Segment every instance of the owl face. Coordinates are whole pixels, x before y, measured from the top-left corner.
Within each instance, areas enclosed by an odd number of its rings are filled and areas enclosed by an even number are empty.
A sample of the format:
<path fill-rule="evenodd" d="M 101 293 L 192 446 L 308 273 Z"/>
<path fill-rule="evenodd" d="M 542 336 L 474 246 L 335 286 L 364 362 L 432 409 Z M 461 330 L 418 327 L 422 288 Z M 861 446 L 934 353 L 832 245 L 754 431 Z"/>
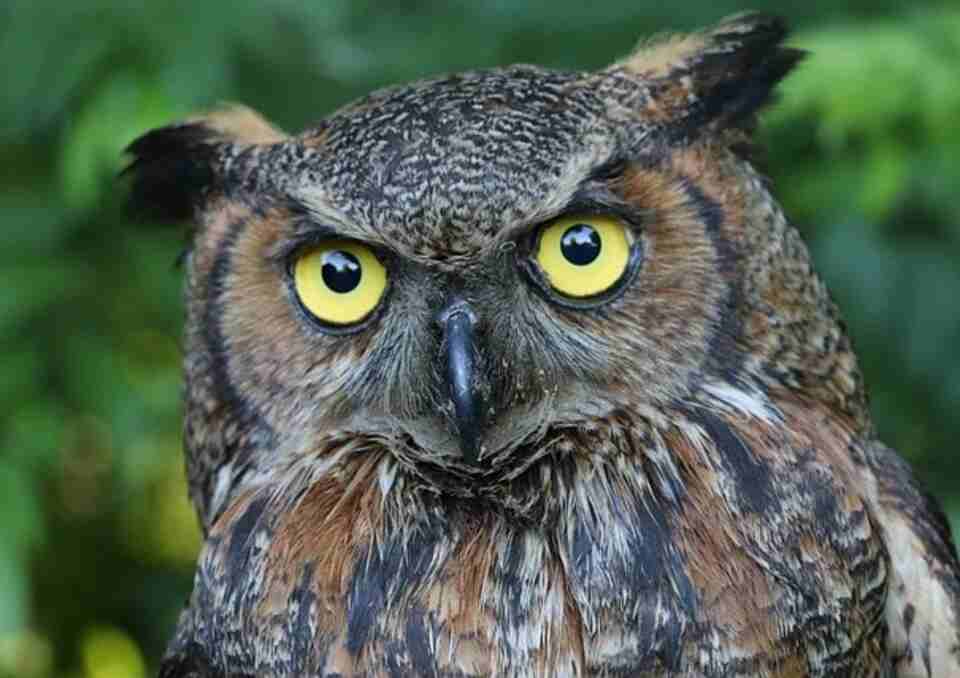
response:
<path fill-rule="evenodd" d="M 378 94 L 337 114 L 302 139 L 256 150 L 257 181 L 243 183 L 201 232 L 193 263 L 201 278 L 217 275 L 204 317 L 224 348 L 224 377 L 273 431 L 289 431 L 301 445 L 335 430 L 383 438 L 407 452 L 411 462 L 449 466 L 467 474 L 501 471 L 530 461 L 524 443 L 539 443 L 552 426 L 573 426 L 638 401 L 668 398 L 688 373 L 700 367 L 720 322 L 713 316 L 730 286 L 717 274 L 721 256 L 702 214 L 718 208 L 675 175 L 635 167 L 618 144 L 616 125 L 602 126 L 603 99 L 573 76 L 523 69 L 472 74 Z M 259 176 L 284 178 L 265 186 Z"/>
<path fill-rule="evenodd" d="M 565 73 L 524 66 L 474 72 L 388 89 L 353 103 L 295 138 L 281 134 L 247 110 L 228 111 L 153 132 L 134 143 L 134 198 L 174 215 L 193 214 L 199 224 L 188 268 L 188 409 L 222 413 L 227 423 L 217 434 L 267 464 L 321 453 L 327 440 L 348 438 L 383 448 L 412 473 L 464 495 L 516 476 L 551 450 L 552 434 L 624 412 L 648 418 L 717 380 L 748 383 L 744 374 L 777 371 L 762 355 L 790 355 L 790 342 L 770 335 L 777 320 L 764 310 L 783 296 L 798 265 L 809 279 L 804 250 L 786 252 L 776 207 L 747 163 L 735 152 L 761 103 L 801 55 L 778 45 L 784 28 L 775 22 L 745 30 L 722 25 L 713 33 L 660 44 L 598 73 Z M 758 262 L 767 262 L 763 279 L 755 278 Z"/>

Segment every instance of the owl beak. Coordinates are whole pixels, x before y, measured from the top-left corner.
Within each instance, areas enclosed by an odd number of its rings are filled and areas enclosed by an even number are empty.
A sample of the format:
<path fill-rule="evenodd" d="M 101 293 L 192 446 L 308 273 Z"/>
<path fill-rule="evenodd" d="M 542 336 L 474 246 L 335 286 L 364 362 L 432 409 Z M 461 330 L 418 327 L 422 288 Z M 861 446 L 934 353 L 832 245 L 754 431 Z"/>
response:
<path fill-rule="evenodd" d="M 482 435 L 482 397 L 478 387 L 477 361 L 474 333 L 476 317 L 467 303 L 461 300 L 454 300 L 440 313 L 440 322 L 443 328 L 447 386 L 454 409 L 456 425 L 460 441 L 461 452 L 465 461 L 472 464 L 478 460 Z"/>

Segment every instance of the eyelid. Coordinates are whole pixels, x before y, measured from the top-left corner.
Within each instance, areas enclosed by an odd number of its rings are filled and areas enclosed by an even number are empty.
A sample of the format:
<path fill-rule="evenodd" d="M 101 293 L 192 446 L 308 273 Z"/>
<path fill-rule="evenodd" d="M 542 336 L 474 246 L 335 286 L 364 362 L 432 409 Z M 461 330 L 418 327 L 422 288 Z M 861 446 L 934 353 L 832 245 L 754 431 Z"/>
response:
<path fill-rule="evenodd" d="M 621 201 L 614 195 L 606 192 L 602 194 L 585 194 L 577 196 L 566 205 L 562 211 L 546 219 L 532 224 L 516 237 L 514 241 L 526 244 L 527 250 L 535 246 L 543 229 L 556 222 L 566 218 L 595 216 L 616 218 L 626 225 L 634 239 L 639 239 L 646 225 L 650 223 L 653 210 L 639 208 Z"/>
<path fill-rule="evenodd" d="M 390 252 L 378 244 L 342 235 L 331 228 L 310 223 L 305 226 L 286 236 L 270 247 L 266 254 L 266 259 L 275 266 L 282 269 L 289 268 L 296 254 L 330 240 L 339 240 L 358 243 L 370 249 L 385 267 L 392 258 Z"/>
<path fill-rule="evenodd" d="M 653 210 L 644 210 L 628 204 L 617 201 L 602 201 L 587 200 L 587 201 L 571 203 L 563 212 L 541 225 L 552 223 L 564 218 L 594 216 L 601 217 L 613 217 L 624 223 L 635 236 L 649 221 L 649 216 Z"/>
<path fill-rule="evenodd" d="M 338 235 L 333 229 L 313 225 L 303 229 L 298 229 L 292 234 L 286 234 L 268 248 L 265 257 L 268 261 L 276 265 L 286 266 L 293 254 L 301 250 L 326 240 L 337 239 L 345 239 Z"/>
<path fill-rule="evenodd" d="M 521 249 L 528 257 L 535 252 L 544 229 L 561 220 L 578 217 L 601 217 L 614 218 L 622 222 L 626 227 L 634 243 L 640 239 L 645 225 L 649 223 L 652 210 L 641 210 L 625 204 L 620 205 L 588 199 L 581 199 L 568 204 L 563 211 L 543 221 L 538 222 L 527 229 L 517 237 L 515 241 L 522 245 Z"/>

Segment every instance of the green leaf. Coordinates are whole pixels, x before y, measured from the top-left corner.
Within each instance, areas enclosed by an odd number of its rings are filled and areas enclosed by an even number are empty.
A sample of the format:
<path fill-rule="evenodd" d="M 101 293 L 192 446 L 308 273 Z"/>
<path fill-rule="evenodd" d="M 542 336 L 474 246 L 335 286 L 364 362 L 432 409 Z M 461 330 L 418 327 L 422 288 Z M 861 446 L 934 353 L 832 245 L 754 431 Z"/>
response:
<path fill-rule="evenodd" d="M 133 73 L 121 72 L 111 77 L 95 90 L 67 130 L 62 149 L 60 175 L 63 196 L 68 206 L 75 210 L 89 209 L 100 199 L 103 191 L 112 186 L 112 180 L 124 165 L 123 149 L 137 136 L 147 129 L 169 122 L 174 118 L 177 111 L 157 82 L 146 79 Z"/>

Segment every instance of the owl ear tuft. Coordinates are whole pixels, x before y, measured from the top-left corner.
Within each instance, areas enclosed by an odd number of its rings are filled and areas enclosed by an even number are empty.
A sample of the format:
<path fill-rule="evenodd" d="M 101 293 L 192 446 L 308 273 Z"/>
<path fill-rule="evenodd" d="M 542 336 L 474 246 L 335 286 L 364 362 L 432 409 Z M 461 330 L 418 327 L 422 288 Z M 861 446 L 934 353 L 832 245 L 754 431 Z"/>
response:
<path fill-rule="evenodd" d="M 182 221 L 191 219 L 208 197 L 221 189 L 229 159 L 245 147 L 283 142 L 287 137 L 254 111 L 240 106 L 230 106 L 171 125 L 149 131 L 132 142 L 124 151 L 133 158 L 121 175 L 131 178 L 130 205 L 134 213 L 153 218 Z"/>
<path fill-rule="evenodd" d="M 717 130 L 730 127 L 751 128 L 759 109 L 770 101 L 776 86 L 805 55 L 804 51 L 782 46 L 789 31 L 783 18 L 757 13 L 745 13 L 728 18 L 704 32 L 660 41 L 642 48 L 615 66 L 643 82 L 647 95 L 642 106 L 644 113 L 653 119 L 676 123 L 674 129 L 680 139 L 692 137 L 705 127 Z"/>

